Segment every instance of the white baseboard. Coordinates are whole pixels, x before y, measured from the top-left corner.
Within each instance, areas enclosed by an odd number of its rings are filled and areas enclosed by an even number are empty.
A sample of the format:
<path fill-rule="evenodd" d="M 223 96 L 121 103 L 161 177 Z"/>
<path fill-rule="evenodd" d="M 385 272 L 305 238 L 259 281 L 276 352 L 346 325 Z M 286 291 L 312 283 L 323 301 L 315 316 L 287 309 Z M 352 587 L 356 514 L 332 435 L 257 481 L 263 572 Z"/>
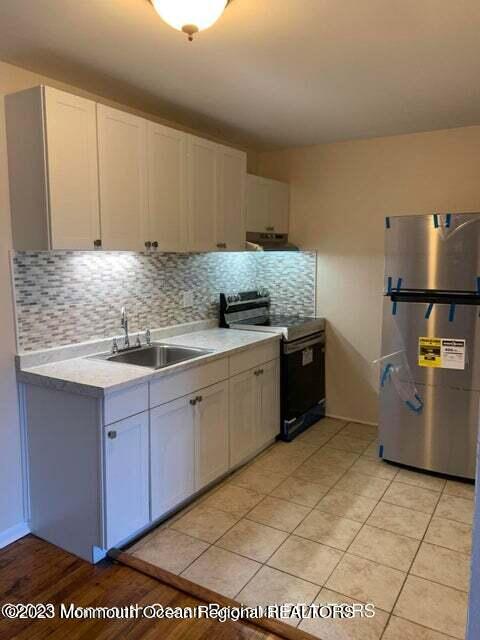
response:
<path fill-rule="evenodd" d="M 327 417 L 348 422 L 353 422 L 355 423 L 378 427 L 378 423 L 374 422 L 367 421 L 355 418 L 343 416 L 334 415 L 327 412 L 326 417 Z"/>
<path fill-rule="evenodd" d="M 22 522 L 0 533 L 0 549 L 16 541 L 30 533 L 30 528 L 26 522 Z"/>

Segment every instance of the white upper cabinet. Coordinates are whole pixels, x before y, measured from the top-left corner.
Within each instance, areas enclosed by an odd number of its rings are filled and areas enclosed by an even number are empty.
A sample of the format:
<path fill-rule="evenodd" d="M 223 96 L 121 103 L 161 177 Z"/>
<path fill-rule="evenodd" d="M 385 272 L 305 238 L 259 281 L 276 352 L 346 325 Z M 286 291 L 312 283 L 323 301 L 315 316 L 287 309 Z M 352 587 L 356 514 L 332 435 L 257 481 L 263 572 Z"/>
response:
<path fill-rule="evenodd" d="M 288 184 L 278 181 L 260 177 L 249 174 L 247 177 L 247 231 L 252 232 L 263 232 L 288 233 L 289 227 L 289 204 L 290 190 Z"/>
<path fill-rule="evenodd" d="M 191 251 L 211 251 L 216 249 L 217 194 L 217 145 L 207 140 L 189 135 L 187 151 L 188 169 L 188 186 L 189 200 L 188 204 L 189 236 L 188 246 Z"/>
<path fill-rule="evenodd" d="M 50 87 L 36 87 L 6 97 L 7 133 L 13 237 L 15 250 L 77 249 L 82 250 L 94 249 L 94 242 L 100 238 L 96 125 L 96 103 Z"/>
<path fill-rule="evenodd" d="M 221 145 L 217 145 L 217 214 L 216 237 L 216 247 L 223 250 L 238 251 L 245 249 L 245 236 L 246 232 L 245 217 L 245 190 L 246 168 L 246 154 L 241 151 Z"/>
<path fill-rule="evenodd" d="M 187 192 L 187 150 L 187 134 L 152 122 L 147 122 L 148 208 L 144 227 L 146 242 L 152 243 L 153 247 L 161 251 L 179 252 L 186 250 L 187 240 L 186 218 Z"/>
<path fill-rule="evenodd" d="M 98 128 L 99 175 L 100 189 L 102 248 L 110 250 L 125 250 L 138 251 L 144 249 L 146 240 L 143 227 L 147 208 L 147 197 L 146 190 L 147 182 L 146 153 L 147 120 L 103 105 L 97 104 Z"/>

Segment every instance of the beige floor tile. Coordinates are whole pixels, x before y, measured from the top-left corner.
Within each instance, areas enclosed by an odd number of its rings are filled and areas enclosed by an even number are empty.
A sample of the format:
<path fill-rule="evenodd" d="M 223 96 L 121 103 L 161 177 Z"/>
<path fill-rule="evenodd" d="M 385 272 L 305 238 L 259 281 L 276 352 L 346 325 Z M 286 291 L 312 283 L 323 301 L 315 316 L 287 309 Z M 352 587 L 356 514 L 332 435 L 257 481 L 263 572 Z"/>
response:
<path fill-rule="evenodd" d="M 361 454 L 367 449 L 369 445 L 369 441 L 357 438 L 351 436 L 345 435 L 344 436 L 342 432 L 335 436 L 329 441 L 328 446 L 334 448 L 345 451 L 357 453 Z"/>
<path fill-rule="evenodd" d="M 363 602 L 373 603 L 377 607 L 386 611 L 390 612 L 401 589 L 406 576 L 404 572 L 372 562 L 368 560 L 351 555 L 347 553 L 329 578 L 326 584 L 327 588 Z"/>
<path fill-rule="evenodd" d="M 414 575 L 455 588 L 468 592 L 469 588 L 470 572 L 470 555 L 464 554 L 427 543 L 422 543 L 414 562 L 410 572 Z"/>
<path fill-rule="evenodd" d="M 379 459 L 379 446 L 378 442 L 374 441 L 369 446 L 362 455 L 362 457 L 367 457 L 377 459 Z"/>
<path fill-rule="evenodd" d="M 348 552 L 393 568 L 408 572 L 419 546 L 419 541 L 381 529 L 365 525 L 360 531 L 355 539 L 349 547 Z"/>
<path fill-rule="evenodd" d="M 187 569 L 181 575 L 189 580 L 225 596 L 232 598 L 242 589 L 258 570 L 262 566 L 258 563 L 220 548 L 212 546 Z"/>
<path fill-rule="evenodd" d="M 398 468 L 380 459 L 375 459 L 362 456 L 354 463 L 350 470 L 369 475 L 388 480 L 393 480 L 398 473 Z"/>
<path fill-rule="evenodd" d="M 343 556 L 343 552 L 321 544 L 291 535 L 268 561 L 267 564 L 272 567 L 316 584 L 320 586 L 323 585 Z"/>
<path fill-rule="evenodd" d="M 241 519 L 238 523 L 216 542 L 216 546 L 220 547 L 262 563 L 266 562 L 268 559 L 285 540 L 288 536 L 288 533 L 245 519 Z"/>
<path fill-rule="evenodd" d="M 323 485 L 319 483 L 315 483 L 293 477 L 289 477 L 273 491 L 270 495 L 290 501 L 305 506 L 314 507 L 318 502 L 329 490 L 331 485 L 327 483 Z"/>
<path fill-rule="evenodd" d="M 248 519 L 288 532 L 292 532 L 310 511 L 310 508 L 280 499 L 271 497 L 266 497 L 263 501 L 258 504 L 252 511 L 248 513 Z"/>
<path fill-rule="evenodd" d="M 250 466 L 257 470 L 266 470 L 270 472 L 279 473 L 285 476 L 289 475 L 304 462 L 306 456 L 297 454 L 290 455 L 285 451 L 276 449 L 278 450 L 270 450 Z"/>
<path fill-rule="evenodd" d="M 351 422 L 344 427 L 341 431 L 341 435 L 344 435 L 367 440 L 371 442 L 371 441 L 376 439 L 378 434 L 378 428 L 375 426 L 356 423 Z"/>
<path fill-rule="evenodd" d="M 400 470 L 395 480 L 400 482 L 440 492 L 444 489 L 446 482 L 444 479 L 425 473 L 414 471 L 407 469 L 400 469 Z"/>
<path fill-rule="evenodd" d="M 204 507 L 203 505 L 198 505 L 170 525 L 171 528 L 185 533 L 201 540 L 212 543 L 218 539 L 229 529 L 236 523 L 238 519 L 228 513 L 218 510 Z"/>
<path fill-rule="evenodd" d="M 454 481 L 448 480 L 446 484 L 445 490 L 445 494 L 473 500 L 475 496 L 475 485 L 470 483 Z"/>
<path fill-rule="evenodd" d="M 430 490 L 401 483 L 394 480 L 383 497 L 383 501 L 387 502 L 425 513 L 432 514 L 439 498 L 439 494 Z"/>
<path fill-rule="evenodd" d="M 299 458 L 303 458 L 304 461 L 319 449 L 320 445 L 313 444 L 297 439 L 293 440 L 295 441 L 289 442 L 278 441 L 274 446 L 274 450 L 284 453 L 288 456 L 294 455 Z"/>
<path fill-rule="evenodd" d="M 148 538 L 143 545 L 136 548 L 132 555 L 145 561 L 155 565 L 172 573 L 179 574 L 185 569 L 209 547 L 209 544 L 180 532 L 173 529 L 166 528 L 155 532 L 155 535 Z"/>
<path fill-rule="evenodd" d="M 217 509 L 230 514 L 236 518 L 240 519 L 257 504 L 263 499 L 263 495 L 249 489 L 229 484 L 223 486 L 212 494 L 206 500 L 202 502 L 202 507 Z"/>
<path fill-rule="evenodd" d="M 435 517 L 433 517 L 425 535 L 425 541 L 434 544 L 465 554 L 470 554 L 472 545 L 472 526 L 451 520 Z"/>
<path fill-rule="evenodd" d="M 270 567 L 264 566 L 243 589 L 238 595 L 236 599 L 246 606 L 299 603 L 311 604 L 320 590 L 318 586 Z M 292 619 L 286 618 L 281 621 L 297 626 L 299 619 Z"/>
<path fill-rule="evenodd" d="M 368 519 L 367 524 L 373 526 L 402 535 L 421 540 L 424 535 L 430 521 L 431 515 L 385 502 L 381 501 L 377 505 Z"/>
<path fill-rule="evenodd" d="M 342 550 L 346 550 L 362 526 L 360 523 L 328 513 L 319 511 L 314 509 L 297 528 L 294 533 L 299 536 Z"/>
<path fill-rule="evenodd" d="M 326 417 L 320 420 L 311 427 L 309 428 L 307 432 L 310 432 L 314 430 L 318 430 L 319 432 L 333 436 L 337 433 L 347 425 L 347 421 L 331 418 Z"/>
<path fill-rule="evenodd" d="M 343 491 L 349 492 L 376 500 L 380 499 L 389 485 L 389 481 L 384 479 L 374 477 L 349 470 L 341 479 L 335 487 Z"/>
<path fill-rule="evenodd" d="M 418 625 L 402 618 L 392 616 L 384 634 L 382 640 L 450 640 L 451 637 Z"/>
<path fill-rule="evenodd" d="M 341 477 L 346 472 L 342 469 L 339 469 L 337 465 L 331 462 L 320 465 L 318 463 L 312 463 L 310 458 L 309 460 L 295 470 L 292 476 L 304 480 L 320 484 L 323 486 L 333 486 Z"/>
<path fill-rule="evenodd" d="M 318 448 L 324 445 L 333 435 L 329 433 L 325 433 L 320 430 L 316 429 L 309 429 L 296 438 L 301 442 Z"/>
<path fill-rule="evenodd" d="M 471 525 L 473 522 L 474 502 L 472 500 L 450 495 L 443 494 L 441 497 L 434 514 L 437 517 L 454 520 L 460 522 Z"/>
<path fill-rule="evenodd" d="M 308 462 L 313 465 L 322 466 L 326 464 L 335 466 L 339 470 L 343 469 L 344 470 L 348 469 L 358 458 L 360 454 L 349 451 L 346 451 L 331 447 L 327 444 L 312 455 Z"/>
<path fill-rule="evenodd" d="M 316 509 L 363 523 L 365 522 L 378 502 L 375 500 L 340 490 L 335 487 L 322 498 L 316 507 Z"/>
<path fill-rule="evenodd" d="M 467 609 L 467 594 L 463 592 L 414 576 L 409 575 L 404 586 L 394 609 L 394 613 L 401 617 L 454 637 L 463 640 L 465 632 Z"/>
<path fill-rule="evenodd" d="M 248 467 L 233 475 L 229 482 L 231 484 L 249 489 L 261 493 L 269 494 L 275 487 L 285 480 L 285 475 L 277 473 L 270 472 L 266 470 L 258 471 L 260 470 L 250 467 Z"/>
<path fill-rule="evenodd" d="M 388 614 L 376 608 L 374 616 L 370 618 L 357 616 L 351 619 L 326 619 L 314 618 L 303 620 L 299 626 L 301 630 L 307 632 L 324 640 L 378 640 L 381 636 L 383 630 L 388 620 Z M 319 596 L 314 602 L 319 605 L 324 604 L 349 604 L 358 603 L 358 600 L 353 600 L 342 595 L 326 589 L 322 589 Z"/>

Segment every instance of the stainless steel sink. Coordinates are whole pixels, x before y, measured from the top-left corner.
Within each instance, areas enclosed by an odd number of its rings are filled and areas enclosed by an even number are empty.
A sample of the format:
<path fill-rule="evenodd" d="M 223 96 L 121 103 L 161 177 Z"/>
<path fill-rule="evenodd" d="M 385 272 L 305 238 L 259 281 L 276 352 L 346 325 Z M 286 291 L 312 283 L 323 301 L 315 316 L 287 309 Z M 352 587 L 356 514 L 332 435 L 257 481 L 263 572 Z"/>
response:
<path fill-rule="evenodd" d="M 115 354 L 106 354 L 95 357 L 113 362 L 141 366 L 153 369 L 159 369 L 167 367 L 171 365 L 197 358 L 213 352 L 211 350 L 158 343 L 153 343 L 150 345 L 132 349 L 127 351 Z"/>

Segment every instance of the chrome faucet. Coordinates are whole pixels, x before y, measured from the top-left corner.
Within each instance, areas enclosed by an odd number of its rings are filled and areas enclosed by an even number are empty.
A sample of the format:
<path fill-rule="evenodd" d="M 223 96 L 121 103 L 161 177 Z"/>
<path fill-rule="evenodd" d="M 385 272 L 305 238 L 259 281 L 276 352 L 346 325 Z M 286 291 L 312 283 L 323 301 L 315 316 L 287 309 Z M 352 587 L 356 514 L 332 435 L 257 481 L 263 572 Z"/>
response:
<path fill-rule="evenodd" d="M 124 339 L 124 348 L 128 348 L 130 347 L 130 343 L 128 329 L 128 320 L 127 311 L 125 306 L 123 306 L 121 310 L 121 328 L 124 329 L 125 336 Z"/>

